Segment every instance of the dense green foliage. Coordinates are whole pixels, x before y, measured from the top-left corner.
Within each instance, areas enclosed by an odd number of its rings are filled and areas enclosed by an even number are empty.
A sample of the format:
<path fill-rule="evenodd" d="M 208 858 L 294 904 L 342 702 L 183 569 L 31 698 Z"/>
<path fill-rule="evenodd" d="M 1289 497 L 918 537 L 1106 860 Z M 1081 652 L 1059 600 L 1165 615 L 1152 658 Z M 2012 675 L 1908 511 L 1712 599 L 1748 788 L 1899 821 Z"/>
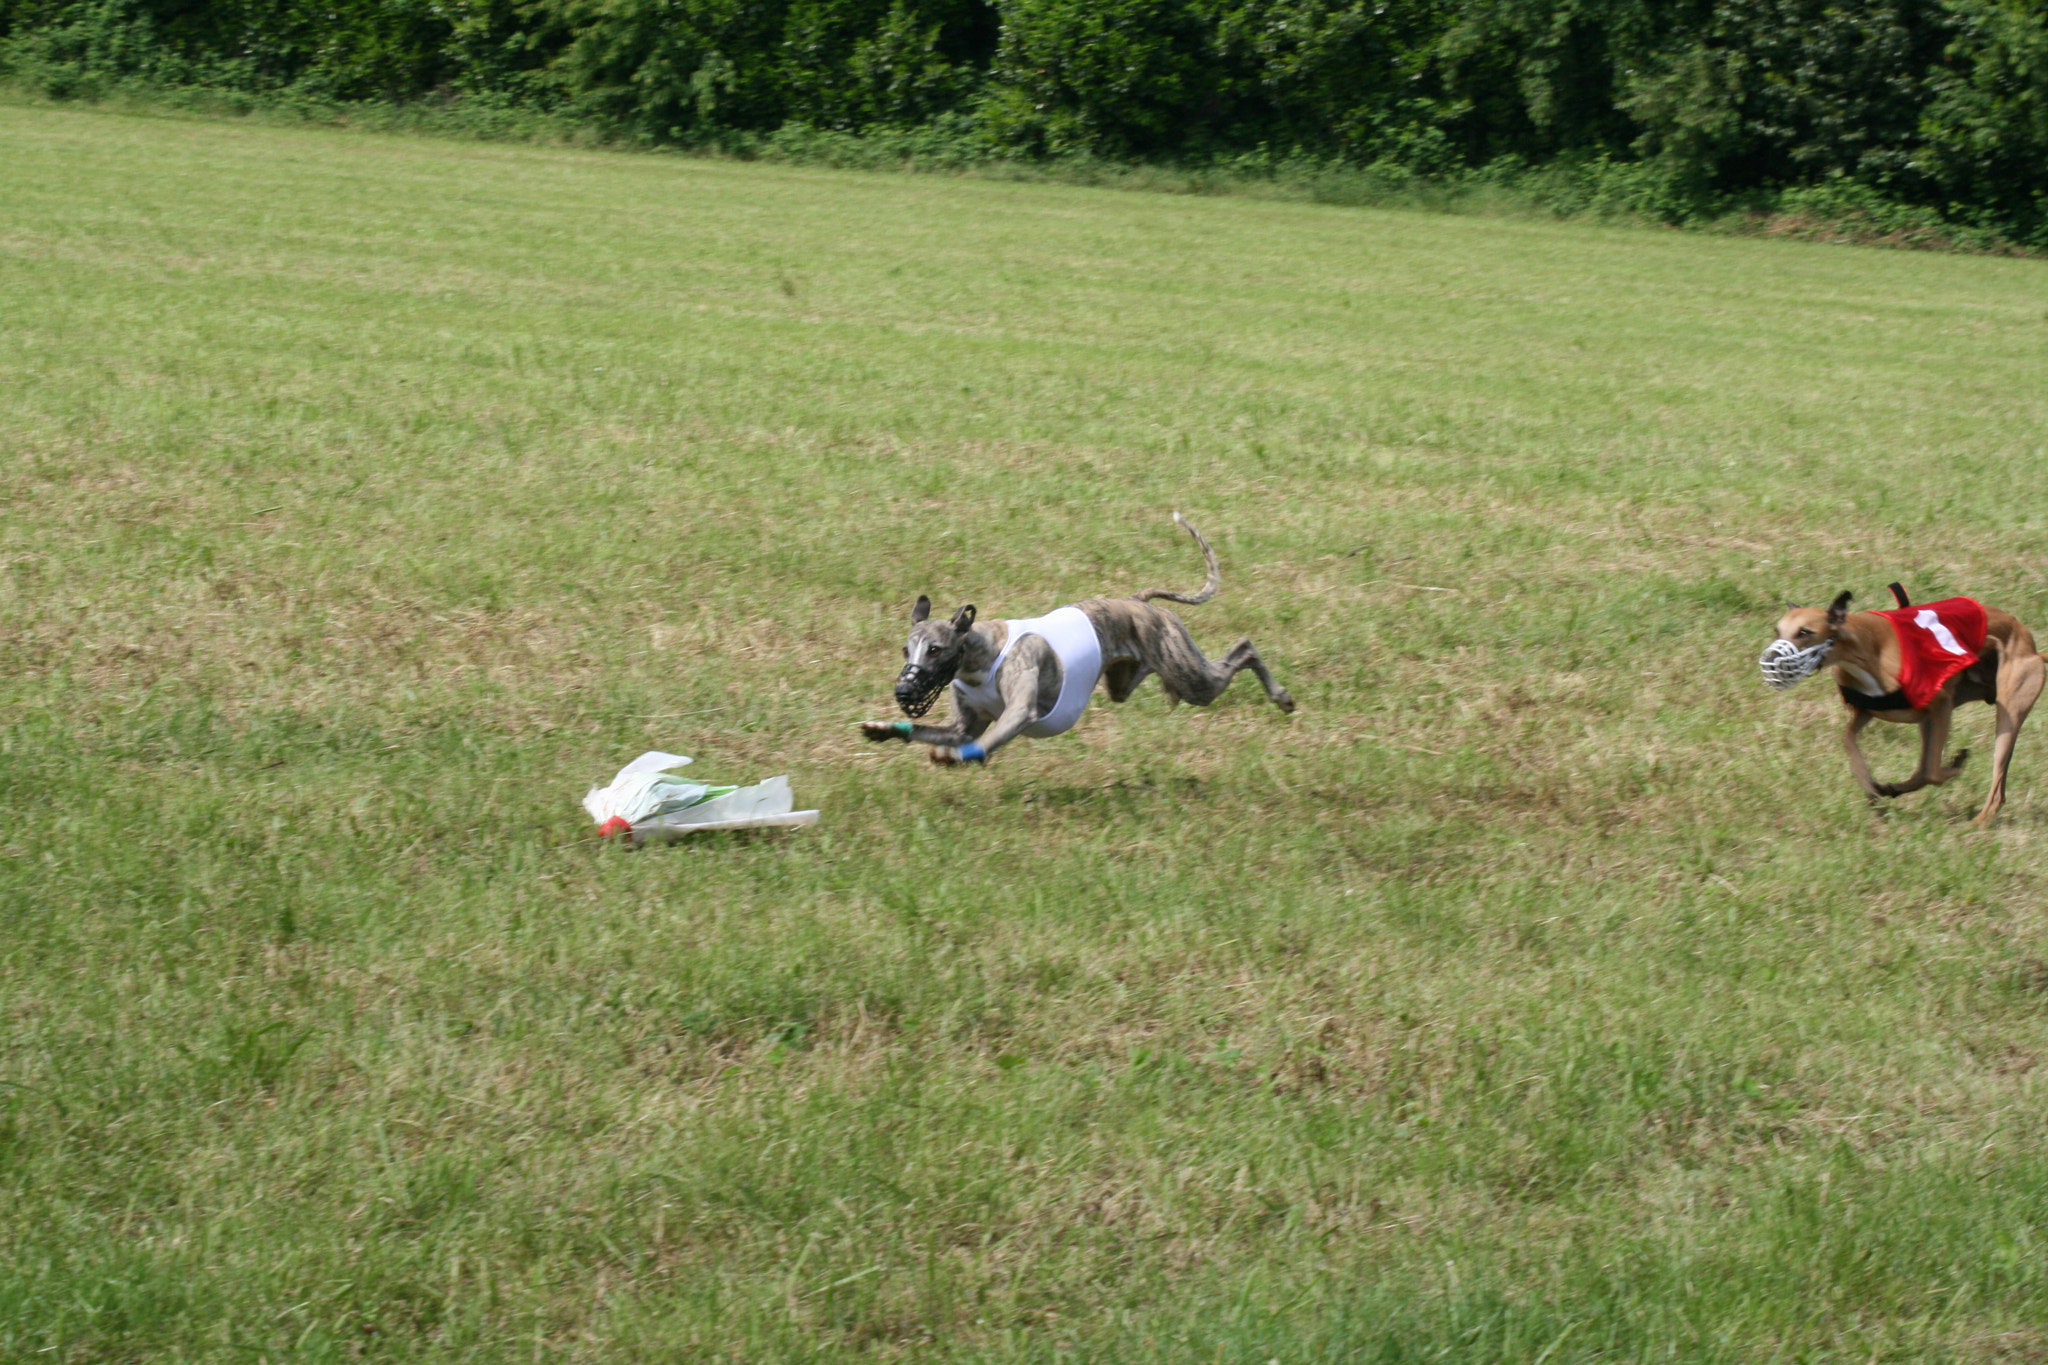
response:
<path fill-rule="evenodd" d="M 200 84 L 346 100 L 454 97 L 553 109 L 648 142 L 689 144 L 794 125 L 851 131 L 936 125 L 990 156 L 1086 155 L 1146 159 L 1309 156 L 1435 175 L 1491 164 L 1640 164 L 1628 181 L 1631 207 L 1677 217 L 1724 210 L 1786 188 L 1847 181 L 1887 201 L 1934 207 L 1956 222 L 2048 245 L 2048 6 L 2032 0 L 1201 0 L 326 0 L 0 0 L 0 32 L 15 76 L 57 95 L 89 93 L 111 81 Z"/>

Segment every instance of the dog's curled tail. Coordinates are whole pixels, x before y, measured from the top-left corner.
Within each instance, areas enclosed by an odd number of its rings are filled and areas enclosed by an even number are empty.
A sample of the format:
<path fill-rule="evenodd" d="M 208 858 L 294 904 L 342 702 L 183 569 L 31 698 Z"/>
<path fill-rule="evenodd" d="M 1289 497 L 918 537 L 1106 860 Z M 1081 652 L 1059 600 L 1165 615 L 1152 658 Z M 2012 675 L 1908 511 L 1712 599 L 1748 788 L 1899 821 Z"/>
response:
<path fill-rule="evenodd" d="M 1197 605 L 1212 599 L 1221 588 L 1220 566 L 1215 551 L 1197 529 L 1175 510 L 1172 519 L 1192 536 L 1203 552 L 1207 568 L 1207 579 L 1201 590 L 1193 594 L 1186 594 L 1164 589 L 1150 589 L 1134 594 L 1134 599 L 1142 602 L 1157 598 L 1188 605 Z"/>

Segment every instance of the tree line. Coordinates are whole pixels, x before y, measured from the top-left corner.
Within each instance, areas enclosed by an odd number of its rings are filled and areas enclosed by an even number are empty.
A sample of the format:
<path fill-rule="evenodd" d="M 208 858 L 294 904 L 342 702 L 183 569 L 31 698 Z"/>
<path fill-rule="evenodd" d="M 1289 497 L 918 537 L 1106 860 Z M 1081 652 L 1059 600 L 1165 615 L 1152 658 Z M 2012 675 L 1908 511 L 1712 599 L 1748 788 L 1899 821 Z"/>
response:
<path fill-rule="evenodd" d="M 2048 248 L 2048 0 L 0 0 L 0 62 L 11 77 L 58 96 L 92 93 L 109 82 L 200 86 L 337 101 L 463 100 L 546 111 L 644 142 L 690 146 L 796 126 L 858 134 L 924 128 L 993 158 L 1076 156 L 1189 164 L 1254 153 L 1450 177 L 1487 167 L 1625 166 L 1650 203 L 1672 217 L 1718 212 L 1792 188 L 1833 185 L 1936 211 L 1947 220 Z"/>

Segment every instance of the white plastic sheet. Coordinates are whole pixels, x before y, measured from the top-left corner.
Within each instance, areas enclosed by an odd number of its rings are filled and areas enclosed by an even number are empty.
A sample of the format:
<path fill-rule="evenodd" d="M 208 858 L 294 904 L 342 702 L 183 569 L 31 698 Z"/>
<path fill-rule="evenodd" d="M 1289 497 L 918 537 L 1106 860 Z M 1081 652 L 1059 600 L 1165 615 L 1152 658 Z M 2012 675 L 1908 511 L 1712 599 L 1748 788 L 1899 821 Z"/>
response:
<path fill-rule="evenodd" d="M 694 761 L 689 757 L 652 750 L 623 767 L 608 786 L 590 789 L 582 804 L 604 834 L 627 834 L 636 845 L 651 839 L 666 840 L 706 830 L 805 826 L 817 822 L 818 810 L 796 811 L 787 776 L 777 776 L 750 786 L 716 786 L 688 781 L 674 774 Z"/>

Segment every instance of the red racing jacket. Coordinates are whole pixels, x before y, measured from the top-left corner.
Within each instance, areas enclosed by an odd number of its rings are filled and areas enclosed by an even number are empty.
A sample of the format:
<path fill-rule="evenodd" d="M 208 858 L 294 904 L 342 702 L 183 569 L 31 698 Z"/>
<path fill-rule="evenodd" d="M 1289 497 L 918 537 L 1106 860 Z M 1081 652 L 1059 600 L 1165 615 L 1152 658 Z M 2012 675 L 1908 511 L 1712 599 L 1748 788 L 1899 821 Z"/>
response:
<path fill-rule="evenodd" d="M 1902 659 L 1897 687 L 1913 710 L 1923 710 L 1949 680 L 1977 662 L 1987 635 L 1987 617 L 1983 605 L 1967 597 L 1956 597 L 1928 604 L 1872 612 L 1890 621 L 1900 641 Z"/>

